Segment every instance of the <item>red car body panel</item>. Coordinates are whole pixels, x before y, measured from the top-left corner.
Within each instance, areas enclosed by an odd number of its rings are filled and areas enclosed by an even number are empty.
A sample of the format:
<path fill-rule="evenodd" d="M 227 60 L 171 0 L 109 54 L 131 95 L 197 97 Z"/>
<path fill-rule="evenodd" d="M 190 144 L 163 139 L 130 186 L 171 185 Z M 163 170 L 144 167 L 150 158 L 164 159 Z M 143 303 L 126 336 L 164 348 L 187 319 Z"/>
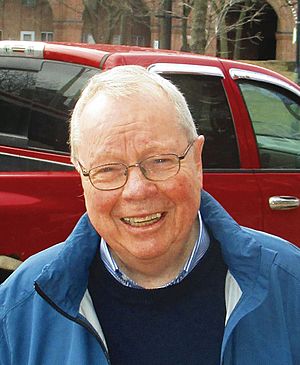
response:
<path fill-rule="evenodd" d="M 30 173 L 0 174 L 0 208 L 1 212 L 0 229 L 3 234 L 1 240 L 4 244 L 1 248 L 1 254 L 6 255 L 13 255 L 23 260 L 29 256 L 66 238 L 73 228 L 75 223 L 84 211 L 84 201 L 79 178 L 77 172 L 37 172 Z"/>
<path fill-rule="evenodd" d="M 300 173 L 287 173 L 289 172 L 281 173 L 274 172 L 262 173 L 256 173 L 257 182 L 262 198 L 263 224 L 262 229 L 273 234 L 283 237 L 300 246 L 300 242 L 299 231 L 300 231 L 299 208 L 290 210 L 279 210 L 275 211 L 270 209 L 268 203 L 270 196 L 293 196 L 300 197 Z"/>

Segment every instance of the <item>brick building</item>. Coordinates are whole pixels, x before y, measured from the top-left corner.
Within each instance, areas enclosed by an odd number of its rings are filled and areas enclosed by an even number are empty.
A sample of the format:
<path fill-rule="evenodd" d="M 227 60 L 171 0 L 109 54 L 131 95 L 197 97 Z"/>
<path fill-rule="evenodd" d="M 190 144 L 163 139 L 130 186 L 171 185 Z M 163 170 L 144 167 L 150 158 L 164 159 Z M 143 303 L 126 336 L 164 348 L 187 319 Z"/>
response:
<path fill-rule="evenodd" d="M 146 46 L 159 46 L 160 32 L 160 20 L 157 14 L 157 8 L 158 0 L 137 0 L 137 10 L 132 14 L 126 15 L 126 17 L 107 13 L 105 9 L 98 8 L 96 0 L 89 0 L 90 7 L 85 7 L 82 0 L 0 0 L 0 38 L 3 39 L 82 42 L 117 43 Z M 293 40 L 293 34 L 296 22 L 295 10 L 292 5 L 288 6 L 285 0 L 267 0 L 265 13 L 259 25 L 264 41 L 260 42 L 245 42 L 242 48 L 241 59 L 273 59 L 291 61 L 295 59 L 296 46 Z M 172 49 L 180 50 L 181 46 L 181 19 L 175 17 L 172 21 Z M 205 52 L 212 55 L 219 54 L 218 38 L 214 38 Z M 181 15 L 180 0 L 175 0 L 173 4 L 173 13 Z"/>

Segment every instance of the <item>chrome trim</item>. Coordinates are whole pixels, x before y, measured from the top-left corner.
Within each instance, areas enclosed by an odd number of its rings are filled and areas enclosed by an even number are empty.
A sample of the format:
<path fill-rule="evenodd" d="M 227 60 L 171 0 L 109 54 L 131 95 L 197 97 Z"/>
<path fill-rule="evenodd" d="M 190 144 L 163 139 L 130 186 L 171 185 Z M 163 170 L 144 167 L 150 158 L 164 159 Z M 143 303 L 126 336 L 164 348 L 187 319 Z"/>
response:
<path fill-rule="evenodd" d="M 166 74 L 192 74 L 207 75 L 216 76 L 224 78 L 225 77 L 221 69 L 217 67 L 213 66 L 206 66 L 189 64 L 167 63 L 156 63 L 149 66 L 148 66 L 147 70 L 151 72 L 161 73 Z"/>
<path fill-rule="evenodd" d="M 27 159 L 44 162 L 61 165 L 70 167 L 74 167 L 75 166 L 71 163 L 64 163 L 62 162 L 45 159 L 37 158 L 29 156 L 23 156 L 18 154 L 10 153 L 0 152 L 0 156 L 1 155 L 11 156 L 19 158 Z"/>
<path fill-rule="evenodd" d="M 272 210 L 286 210 L 295 209 L 299 207 L 300 205 L 300 199 L 294 196 L 273 196 L 269 198 L 269 205 Z"/>
<path fill-rule="evenodd" d="M 300 96 L 300 90 L 288 83 L 273 76 L 268 75 L 261 73 L 253 71 L 246 70 L 240 69 L 232 68 L 228 71 L 230 75 L 233 80 L 242 79 L 247 79 L 257 81 L 259 81 L 271 84 L 282 87 Z"/>
<path fill-rule="evenodd" d="M 37 42 L 15 41 L 0 41 L 0 56 L 24 57 L 26 57 L 43 58 L 44 52 L 45 44 L 41 42 Z"/>

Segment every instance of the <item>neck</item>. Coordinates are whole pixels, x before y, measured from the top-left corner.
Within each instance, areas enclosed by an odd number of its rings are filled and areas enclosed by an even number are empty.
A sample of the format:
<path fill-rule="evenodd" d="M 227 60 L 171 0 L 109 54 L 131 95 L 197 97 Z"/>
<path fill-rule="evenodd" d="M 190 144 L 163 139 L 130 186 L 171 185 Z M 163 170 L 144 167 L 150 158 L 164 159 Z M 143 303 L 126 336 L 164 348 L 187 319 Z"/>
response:
<path fill-rule="evenodd" d="M 186 241 L 182 246 L 182 249 L 177 252 L 167 252 L 164 256 L 149 260 L 137 260 L 135 259 L 123 261 L 115 252 L 111 251 L 113 257 L 120 269 L 126 276 L 145 289 L 152 289 L 162 287 L 170 282 L 178 276 L 191 254 L 198 236 L 199 228 L 198 218 L 194 224 L 188 239 Z"/>

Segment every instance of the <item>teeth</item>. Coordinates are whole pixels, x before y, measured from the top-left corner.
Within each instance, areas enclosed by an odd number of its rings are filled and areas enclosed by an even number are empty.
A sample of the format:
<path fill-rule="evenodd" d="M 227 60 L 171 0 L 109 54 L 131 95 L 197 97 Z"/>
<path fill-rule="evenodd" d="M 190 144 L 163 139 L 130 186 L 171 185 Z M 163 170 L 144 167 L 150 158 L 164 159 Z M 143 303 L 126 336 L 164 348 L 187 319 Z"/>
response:
<path fill-rule="evenodd" d="M 160 219 L 162 215 L 162 213 L 156 213 L 145 217 L 126 217 L 122 218 L 123 221 L 128 224 L 134 226 L 143 226 L 151 224 Z"/>

